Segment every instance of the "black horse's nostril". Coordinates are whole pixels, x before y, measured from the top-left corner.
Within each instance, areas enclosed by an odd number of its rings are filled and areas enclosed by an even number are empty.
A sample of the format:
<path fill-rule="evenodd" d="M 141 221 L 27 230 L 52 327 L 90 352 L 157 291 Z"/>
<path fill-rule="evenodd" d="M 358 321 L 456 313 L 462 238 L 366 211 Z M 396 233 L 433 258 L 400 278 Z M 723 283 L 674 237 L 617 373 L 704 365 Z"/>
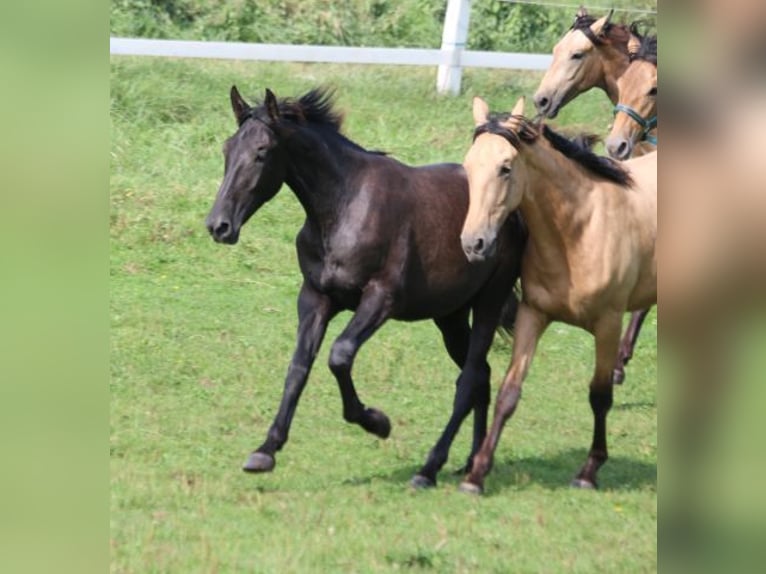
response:
<path fill-rule="evenodd" d="M 229 223 L 225 221 L 221 221 L 214 229 L 214 235 L 220 239 L 225 237 L 229 234 L 230 227 Z"/>

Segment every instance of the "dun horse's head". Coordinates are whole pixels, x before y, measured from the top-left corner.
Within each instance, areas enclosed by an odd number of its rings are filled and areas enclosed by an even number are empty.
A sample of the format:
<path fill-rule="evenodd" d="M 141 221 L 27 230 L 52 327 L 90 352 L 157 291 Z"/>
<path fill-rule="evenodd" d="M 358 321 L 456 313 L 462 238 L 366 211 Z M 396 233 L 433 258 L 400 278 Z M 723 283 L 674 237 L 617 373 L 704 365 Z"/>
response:
<path fill-rule="evenodd" d="M 514 164 L 520 152 L 511 143 L 511 139 L 518 139 L 518 132 L 524 109 L 524 97 L 520 98 L 510 114 L 490 117 L 488 105 L 482 98 L 475 97 L 473 101 L 473 115 L 476 129 L 474 141 L 463 162 L 469 186 L 469 208 L 461 234 L 461 241 L 465 254 L 470 261 L 480 261 L 494 254 L 498 233 L 510 213 L 520 205 L 523 192 L 521 185 L 514 185 L 518 175 Z"/>
<path fill-rule="evenodd" d="M 656 144 L 656 140 L 650 134 L 657 124 L 657 67 L 656 36 L 649 36 L 642 39 L 637 53 L 631 54 L 631 63 L 618 80 L 619 101 L 615 108 L 615 119 L 610 133 L 605 142 L 609 155 L 616 159 L 623 160 L 631 156 L 634 146 L 643 140 Z"/>
<path fill-rule="evenodd" d="M 608 35 L 611 14 L 595 20 L 582 11 L 578 15 L 573 26 L 553 48 L 553 60 L 545 74 L 534 96 L 534 103 L 539 113 L 549 118 L 554 118 L 562 107 L 579 94 L 600 84 L 604 71 L 600 49 L 609 43 Z"/>
<path fill-rule="evenodd" d="M 234 85 L 230 93 L 232 108 L 239 128 L 224 144 L 224 177 L 212 208 L 206 219 L 206 226 L 215 241 L 221 243 L 234 244 L 238 241 L 240 229 L 257 210 L 278 192 L 285 178 L 285 161 L 280 149 L 276 131 L 279 118 L 278 104 L 273 93 L 267 89 L 263 104 L 252 108 L 240 95 Z"/>

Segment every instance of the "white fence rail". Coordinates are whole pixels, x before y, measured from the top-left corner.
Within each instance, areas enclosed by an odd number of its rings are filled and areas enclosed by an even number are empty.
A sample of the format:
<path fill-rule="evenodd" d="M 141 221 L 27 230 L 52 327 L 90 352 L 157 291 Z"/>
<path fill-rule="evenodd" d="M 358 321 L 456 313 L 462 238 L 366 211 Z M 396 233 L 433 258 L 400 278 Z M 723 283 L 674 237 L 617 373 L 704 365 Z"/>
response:
<path fill-rule="evenodd" d="M 469 24 L 471 0 L 447 0 L 447 4 L 441 49 L 377 48 L 242 43 L 144 39 L 110 37 L 110 55 L 128 55 L 251 60 L 312 62 L 335 63 L 438 66 L 437 91 L 459 93 L 463 67 L 478 67 L 535 70 L 546 70 L 552 61 L 552 56 L 539 54 L 465 51 Z"/>
<path fill-rule="evenodd" d="M 302 45 L 260 44 L 225 42 L 143 39 L 112 37 L 110 41 L 110 55 L 156 56 L 196 58 L 341 63 L 403 65 L 452 66 L 456 52 L 435 49 L 373 48 Z M 471 51 L 461 51 L 457 60 L 458 66 L 469 67 L 503 68 L 537 70 L 544 70 L 550 65 L 551 55 Z"/>

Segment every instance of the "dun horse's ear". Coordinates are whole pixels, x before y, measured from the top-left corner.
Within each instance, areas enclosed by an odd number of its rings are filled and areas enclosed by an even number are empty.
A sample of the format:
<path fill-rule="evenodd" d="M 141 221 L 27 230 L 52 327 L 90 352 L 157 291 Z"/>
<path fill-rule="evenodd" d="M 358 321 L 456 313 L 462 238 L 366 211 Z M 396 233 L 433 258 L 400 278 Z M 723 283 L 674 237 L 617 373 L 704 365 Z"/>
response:
<path fill-rule="evenodd" d="M 474 121 L 476 126 L 484 125 L 488 121 L 489 113 L 489 107 L 487 103 L 481 98 L 476 95 L 473 99 L 473 115 Z"/>
<path fill-rule="evenodd" d="M 230 97 L 233 111 L 238 124 L 240 125 L 244 122 L 248 115 L 250 110 L 250 107 L 241 96 L 236 87 L 233 85 L 230 91 Z"/>
<path fill-rule="evenodd" d="M 517 101 L 511 113 L 512 116 L 524 116 L 525 98 L 523 95 Z"/>
<path fill-rule="evenodd" d="M 599 19 L 594 22 L 590 27 L 591 30 L 596 37 L 601 37 L 605 34 L 607 26 L 611 17 L 612 11 L 610 14 Z"/>
<path fill-rule="evenodd" d="M 587 16 L 587 11 L 584 5 L 580 5 L 580 6 L 576 14 L 576 18 L 581 18 Z"/>
<path fill-rule="evenodd" d="M 278 121 L 280 115 L 279 112 L 277 100 L 275 95 L 270 89 L 266 88 L 265 93 L 264 105 L 265 105 L 269 118 L 274 122 Z"/>

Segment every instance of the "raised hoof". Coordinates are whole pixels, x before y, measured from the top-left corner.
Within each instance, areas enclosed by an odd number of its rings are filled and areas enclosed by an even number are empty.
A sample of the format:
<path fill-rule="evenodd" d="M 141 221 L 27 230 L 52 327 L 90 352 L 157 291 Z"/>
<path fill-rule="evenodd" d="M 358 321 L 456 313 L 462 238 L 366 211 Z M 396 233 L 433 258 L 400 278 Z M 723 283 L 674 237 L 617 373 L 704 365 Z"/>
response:
<path fill-rule="evenodd" d="M 436 486 L 436 482 L 427 477 L 420 474 L 415 474 L 409 483 L 411 487 L 418 490 L 423 489 L 432 488 Z"/>
<path fill-rule="evenodd" d="M 479 495 L 483 494 L 483 488 L 480 486 L 473 483 L 467 481 L 463 481 L 459 486 L 459 491 L 468 494 L 475 495 Z"/>
<path fill-rule="evenodd" d="M 362 427 L 367 431 L 383 439 L 388 438 L 391 432 L 391 424 L 389 419 L 383 412 L 373 408 L 369 408 L 365 410 L 364 418 L 362 422 Z"/>
<path fill-rule="evenodd" d="M 577 477 L 571 481 L 570 486 L 581 489 L 595 490 L 598 488 L 595 482 L 581 478 Z"/>
<path fill-rule="evenodd" d="M 269 472 L 272 471 L 275 465 L 275 460 L 273 456 L 256 451 L 256 452 L 251 453 L 244 465 L 243 464 L 242 470 L 246 472 L 253 473 Z"/>
<path fill-rule="evenodd" d="M 615 385 L 620 385 L 624 382 L 625 378 L 625 373 L 623 369 L 614 368 L 612 376 L 612 383 Z"/>

